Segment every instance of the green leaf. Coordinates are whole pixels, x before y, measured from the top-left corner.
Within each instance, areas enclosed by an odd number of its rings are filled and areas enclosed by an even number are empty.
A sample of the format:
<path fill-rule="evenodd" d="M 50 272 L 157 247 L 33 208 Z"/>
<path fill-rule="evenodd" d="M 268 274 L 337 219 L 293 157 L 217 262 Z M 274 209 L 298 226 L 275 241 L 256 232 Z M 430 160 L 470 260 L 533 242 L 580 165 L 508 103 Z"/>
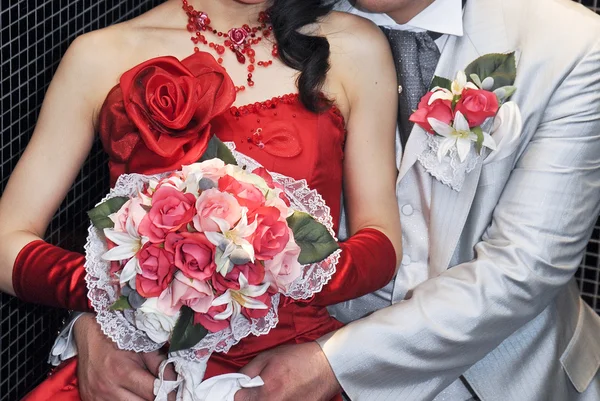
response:
<path fill-rule="evenodd" d="M 477 135 L 476 148 L 477 152 L 480 153 L 481 151 L 484 139 L 482 128 L 478 126 L 479 127 L 472 128 L 472 132 L 476 134 Z"/>
<path fill-rule="evenodd" d="M 295 211 L 291 216 L 287 218 L 288 225 L 293 231 L 295 241 L 301 249 L 298 259 L 299 263 L 304 264 L 308 264 L 322 261 L 340 247 L 324 226 L 307 213 Z"/>
<path fill-rule="evenodd" d="M 191 348 L 197 344 L 208 334 L 208 330 L 200 324 L 194 324 L 194 311 L 190 308 L 186 306 L 182 306 L 180 316 L 174 328 L 170 342 L 169 352 L 175 352 Z"/>
<path fill-rule="evenodd" d="M 446 78 L 440 77 L 435 75 L 431 83 L 429 91 L 436 87 L 439 87 L 451 90 L 452 81 Z"/>
<path fill-rule="evenodd" d="M 100 204 L 88 212 L 88 215 L 93 225 L 100 230 L 102 230 L 105 228 L 110 228 L 114 227 L 114 223 L 108 217 L 109 215 L 114 213 L 118 211 L 129 199 L 128 197 L 115 197 L 108 200 Z"/>
<path fill-rule="evenodd" d="M 494 78 L 494 84 L 491 91 L 504 86 L 509 86 L 513 85 L 516 78 L 516 64 L 514 52 L 506 54 L 501 54 L 497 53 L 484 55 L 475 60 L 466 68 L 465 73 L 470 78 L 472 74 L 477 74 L 481 81 L 488 77 Z"/>
<path fill-rule="evenodd" d="M 128 300 L 128 297 L 124 296 L 121 296 L 117 301 L 111 305 L 109 309 L 115 311 L 121 311 L 126 310 L 133 309 L 130 304 Z"/>
<path fill-rule="evenodd" d="M 226 145 L 214 135 L 209 142 L 206 150 L 202 156 L 199 161 L 204 161 L 212 159 L 217 158 L 221 159 L 224 163 L 228 164 L 237 165 L 235 158 L 232 153 Z"/>

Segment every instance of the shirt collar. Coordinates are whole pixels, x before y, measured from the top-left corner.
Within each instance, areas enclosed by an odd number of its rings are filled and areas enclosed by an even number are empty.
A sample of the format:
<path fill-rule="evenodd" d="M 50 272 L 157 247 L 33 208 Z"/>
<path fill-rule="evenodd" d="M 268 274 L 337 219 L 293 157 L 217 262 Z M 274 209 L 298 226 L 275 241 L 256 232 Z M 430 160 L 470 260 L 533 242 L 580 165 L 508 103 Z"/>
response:
<path fill-rule="evenodd" d="M 416 31 L 431 31 L 449 35 L 459 36 L 463 35 L 462 0 L 436 0 L 429 6 L 406 24 L 398 24 L 390 17 L 386 14 L 371 13 L 357 9 L 350 4 L 348 0 L 342 0 L 336 8 L 341 11 L 349 12 L 371 20 L 378 25 L 387 27 L 392 29 Z"/>

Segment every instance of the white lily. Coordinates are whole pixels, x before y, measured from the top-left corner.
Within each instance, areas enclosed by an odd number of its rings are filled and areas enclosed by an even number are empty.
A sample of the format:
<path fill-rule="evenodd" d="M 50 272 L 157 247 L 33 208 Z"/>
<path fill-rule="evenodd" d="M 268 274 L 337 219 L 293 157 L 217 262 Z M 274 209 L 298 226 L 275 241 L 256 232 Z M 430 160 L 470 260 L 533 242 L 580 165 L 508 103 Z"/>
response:
<path fill-rule="evenodd" d="M 254 309 L 266 309 L 269 307 L 255 298 L 264 295 L 271 284 L 267 283 L 264 283 L 260 285 L 250 285 L 248 281 L 244 275 L 241 272 L 238 279 L 240 286 L 239 290 L 228 289 L 227 291 L 212 302 L 212 306 L 228 305 L 224 311 L 214 316 L 214 320 L 224 320 L 229 318 L 236 319 L 241 312 L 241 308 Z"/>
<path fill-rule="evenodd" d="M 467 78 L 465 72 L 461 70 L 457 71 L 456 79 L 452 83 L 451 90 L 454 95 L 462 95 L 463 90 L 468 88 L 471 89 L 479 89 L 475 84 L 471 82 L 467 82 Z"/>
<path fill-rule="evenodd" d="M 435 132 L 446 138 L 440 143 L 437 155 L 440 162 L 443 158 L 450 150 L 454 146 L 456 146 L 460 161 L 464 161 L 470 150 L 473 142 L 477 142 L 478 136 L 470 128 L 468 122 L 461 112 L 457 110 L 454 121 L 453 127 L 434 118 L 428 118 L 429 123 Z M 497 146 L 493 138 L 487 133 L 482 131 L 483 137 L 482 146 L 495 150 Z"/>
<path fill-rule="evenodd" d="M 233 229 L 226 220 L 215 217 L 212 217 L 213 221 L 218 225 L 221 232 L 205 232 L 207 239 L 217 247 L 217 251 L 215 255 L 215 260 L 217 267 L 217 271 L 224 276 L 230 272 L 234 264 L 232 257 L 233 255 L 236 260 L 243 259 L 254 262 L 255 255 L 253 245 L 246 239 L 254 233 L 258 224 L 256 220 L 251 224 L 248 224 L 247 214 L 248 209 L 243 207 L 240 219 Z"/>
<path fill-rule="evenodd" d="M 126 232 L 117 231 L 111 228 L 104 228 L 105 237 L 117 245 L 102 255 L 102 259 L 109 261 L 120 261 L 129 259 L 120 274 L 119 279 L 121 284 L 126 283 L 134 277 L 137 273 L 141 273 L 141 269 L 136 255 L 142 247 L 149 239 L 139 235 L 135 227 L 132 219 L 127 219 L 126 226 Z"/>
<path fill-rule="evenodd" d="M 451 89 L 449 90 L 445 88 L 437 87 L 432 89 L 433 94 L 428 101 L 428 105 L 430 105 L 434 102 L 439 99 L 453 101 L 456 96 L 460 96 L 465 89 L 480 89 L 472 82 L 468 82 L 466 75 L 464 71 L 461 70 L 457 72 L 456 78 L 451 84 Z"/>
<path fill-rule="evenodd" d="M 246 183 L 251 184 L 258 188 L 265 196 L 270 189 L 266 182 L 263 178 L 240 167 L 235 165 L 226 165 L 225 168 L 226 173 L 237 180 Z"/>

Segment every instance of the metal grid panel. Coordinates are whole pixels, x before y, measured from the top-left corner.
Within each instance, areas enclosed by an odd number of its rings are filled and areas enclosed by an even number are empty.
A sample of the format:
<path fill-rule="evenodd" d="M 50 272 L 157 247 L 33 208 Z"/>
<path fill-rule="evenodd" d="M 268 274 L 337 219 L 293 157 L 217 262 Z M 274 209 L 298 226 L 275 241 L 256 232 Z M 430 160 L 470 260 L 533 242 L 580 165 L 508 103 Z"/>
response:
<path fill-rule="evenodd" d="M 577 2 L 578 2 L 593 10 L 600 14 L 600 0 L 577 0 Z"/>
<path fill-rule="evenodd" d="M 600 314 L 600 249 L 600 219 L 598 219 L 594 228 L 591 238 L 589 242 L 580 267 L 576 274 L 583 299 Z M 578 0 L 578 2 L 588 7 L 600 15 L 600 0 Z M 597 216 L 590 216 L 591 220 Z"/>
<path fill-rule="evenodd" d="M 9 176 L 31 135 L 46 88 L 67 45 L 78 35 L 136 15 L 161 2 L 161 0 L 142 1 L 128 0 L 56 0 L 41 2 L 34 7 L 34 2 L 23 0 L 3 3 L 0 9 L 1 58 L 0 67 L 1 106 L 0 111 L 0 191 L 4 189 Z M 39 382 L 47 372 L 46 357 L 62 318 L 61 312 L 46 308 L 23 304 L 14 298 L 0 293 L 0 401 L 17 400 Z M 48 241 L 75 250 L 81 249 L 86 222 L 85 212 L 107 189 L 107 175 L 105 158 L 97 142 L 90 157 L 82 169 L 80 175 L 48 229 Z M 600 219 L 596 226 L 577 275 L 584 299 L 600 313 L 600 254 Z M 600 14 L 600 0 L 577 0 L 583 4 Z"/>
<path fill-rule="evenodd" d="M 158 0 L 149 1 L 129 0 L 56 0 L 40 2 L 21 0 L 17 1 L 3 1 L 0 10 L 1 59 L 0 64 L 0 127 L 0 192 L 4 189 L 10 174 L 31 136 L 44 94 L 61 57 L 70 42 L 78 35 L 134 16 L 162 2 Z M 15 298 L 0 293 L 0 401 L 11 401 L 19 399 L 45 376 L 48 370 L 46 362 L 48 351 L 62 322 L 63 312 L 47 308 L 23 304 Z M 96 143 L 79 176 L 48 229 L 47 239 L 52 243 L 74 250 L 81 250 L 85 238 L 86 212 L 108 189 L 106 159 L 98 142 Z"/>

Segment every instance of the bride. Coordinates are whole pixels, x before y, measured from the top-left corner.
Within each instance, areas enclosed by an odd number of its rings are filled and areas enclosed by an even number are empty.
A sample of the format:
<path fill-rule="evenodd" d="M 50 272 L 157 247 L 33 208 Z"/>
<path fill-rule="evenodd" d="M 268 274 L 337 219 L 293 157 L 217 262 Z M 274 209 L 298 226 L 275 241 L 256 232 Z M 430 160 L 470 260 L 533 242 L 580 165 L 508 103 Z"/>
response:
<path fill-rule="evenodd" d="M 186 120 L 186 113 L 202 110 L 201 116 L 220 140 L 233 142 L 237 150 L 250 156 L 269 170 L 306 181 L 325 198 L 335 222 L 339 221 L 343 188 L 351 237 L 340 245 L 342 251 L 336 274 L 321 292 L 305 303 L 286 299 L 279 308 L 279 325 L 266 336 L 245 338 L 226 354 L 213 354 L 205 377 L 237 371 L 260 352 L 279 345 L 312 341 L 342 325 L 327 314 L 326 306 L 366 294 L 384 286 L 393 276 L 401 253 L 401 236 L 395 194 L 394 140 L 397 104 L 396 75 L 387 42 L 376 26 L 357 17 L 331 11 L 331 2 L 315 0 L 169 0 L 136 19 L 78 37 L 67 51 L 48 90 L 33 137 L 11 177 L 0 202 L 0 289 L 24 300 L 82 311 L 88 310 L 82 255 L 61 249 L 41 240 L 53 214 L 58 208 L 87 155 L 97 132 L 109 157 L 111 183 L 124 173 L 152 174 L 176 169 L 199 159 L 198 119 Z M 78 370 L 82 388 L 79 395 L 76 358 L 70 360 L 25 399 L 29 400 L 92 399 L 152 399 L 152 387 L 127 385 L 127 374 L 117 377 L 122 367 L 104 367 L 104 350 L 111 346 L 108 340 L 94 343 L 100 331 L 92 318 L 79 320 L 89 335 L 77 339 L 82 360 Z M 95 369 L 115 369 L 115 383 L 89 383 Z M 144 364 L 143 355 L 135 363 Z"/>

